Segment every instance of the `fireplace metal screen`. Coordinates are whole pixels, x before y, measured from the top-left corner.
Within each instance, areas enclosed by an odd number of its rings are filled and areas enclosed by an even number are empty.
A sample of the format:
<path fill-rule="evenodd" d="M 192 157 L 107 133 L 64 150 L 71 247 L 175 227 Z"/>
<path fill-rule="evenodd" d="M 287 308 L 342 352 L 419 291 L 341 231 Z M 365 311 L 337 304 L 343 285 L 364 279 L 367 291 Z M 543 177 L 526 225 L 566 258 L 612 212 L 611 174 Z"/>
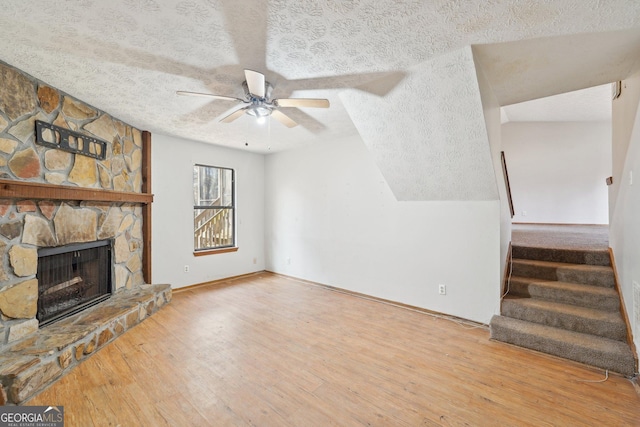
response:
<path fill-rule="evenodd" d="M 111 240 L 104 240 L 95 242 L 76 244 L 53 248 L 43 248 L 38 250 L 38 307 L 37 318 L 42 326 L 71 315 L 108 298 L 112 292 L 111 267 Z"/>

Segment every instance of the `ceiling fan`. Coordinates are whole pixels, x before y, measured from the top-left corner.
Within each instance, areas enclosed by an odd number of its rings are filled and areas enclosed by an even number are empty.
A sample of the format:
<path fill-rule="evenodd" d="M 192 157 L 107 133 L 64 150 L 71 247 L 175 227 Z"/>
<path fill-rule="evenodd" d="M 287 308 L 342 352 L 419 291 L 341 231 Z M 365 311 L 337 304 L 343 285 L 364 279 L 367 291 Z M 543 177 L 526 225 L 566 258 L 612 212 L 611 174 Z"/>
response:
<path fill-rule="evenodd" d="M 177 91 L 177 95 L 195 96 L 199 96 L 222 100 L 236 100 L 246 105 L 219 120 L 224 123 L 229 123 L 235 120 L 244 114 L 251 115 L 259 119 L 264 119 L 270 115 L 287 127 L 291 128 L 297 125 L 295 121 L 281 111 L 280 108 L 297 107 L 328 108 L 330 105 L 328 99 L 296 98 L 289 98 L 271 99 L 271 93 L 273 88 L 271 84 L 265 80 L 264 74 L 252 70 L 244 69 L 245 79 L 242 85 L 245 93 L 244 99 L 226 96 L 186 91 Z"/>

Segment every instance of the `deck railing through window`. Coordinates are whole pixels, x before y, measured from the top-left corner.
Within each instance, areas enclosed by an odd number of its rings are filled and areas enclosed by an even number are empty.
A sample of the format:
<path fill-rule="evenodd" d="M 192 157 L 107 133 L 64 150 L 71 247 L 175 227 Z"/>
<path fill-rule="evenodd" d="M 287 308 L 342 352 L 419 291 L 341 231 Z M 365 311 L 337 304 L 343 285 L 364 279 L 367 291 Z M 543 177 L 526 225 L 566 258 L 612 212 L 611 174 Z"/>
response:
<path fill-rule="evenodd" d="M 233 245 L 233 209 L 205 209 L 195 217 L 194 246 L 196 250 L 200 249 L 222 247 Z"/>

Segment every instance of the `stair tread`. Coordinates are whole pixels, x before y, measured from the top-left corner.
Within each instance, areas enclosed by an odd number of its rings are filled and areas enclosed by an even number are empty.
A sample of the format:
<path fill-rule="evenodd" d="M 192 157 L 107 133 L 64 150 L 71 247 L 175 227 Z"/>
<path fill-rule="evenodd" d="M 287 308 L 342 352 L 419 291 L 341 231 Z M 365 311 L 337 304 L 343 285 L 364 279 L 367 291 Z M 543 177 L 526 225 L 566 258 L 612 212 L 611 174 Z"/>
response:
<path fill-rule="evenodd" d="M 588 346 L 601 351 L 607 352 L 622 351 L 632 353 L 627 343 L 599 336 L 562 329 L 536 323 L 508 317 L 495 315 L 490 322 L 494 323 L 498 317 L 501 323 L 506 323 L 514 329 L 550 338 L 559 341 L 565 342 L 577 346 Z"/>
<path fill-rule="evenodd" d="M 614 312 L 620 312 L 620 301 L 618 293 L 616 289 L 612 287 L 605 287 L 580 283 L 542 279 L 520 276 L 513 276 L 509 279 L 508 290 L 508 295 L 527 297 L 535 299 L 549 301 L 583 307 L 587 307 Z"/>
<path fill-rule="evenodd" d="M 545 268 L 564 268 L 577 269 L 591 271 L 613 271 L 612 266 L 607 266 L 584 264 L 562 263 L 564 262 L 548 261 L 534 260 L 517 258 L 513 258 L 512 261 L 514 263 L 524 264 L 534 266 L 539 266 Z"/>
<path fill-rule="evenodd" d="M 588 319 L 600 321 L 606 321 L 612 323 L 618 323 L 625 324 L 619 312 L 614 312 L 562 303 L 533 298 L 515 296 L 513 295 L 506 295 L 504 301 L 510 302 L 541 310 L 552 311 L 561 314 L 567 314 Z"/>
<path fill-rule="evenodd" d="M 497 340 L 568 359 L 620 373 L 629 377 L 635 375 L 635 361 L 633 353 L 627 343 L 607 338 L 553 327 L 517 319 L 502 316 L 494 315 L 490 322 L 491 338 Z"/>
<path fill-rule="evenodd" d="M 553 248 L 538 246 L 512 245 L 512 254 L 514 258 L 523 259 L 552 261 L 574 263 L 596 265 L 610 266 L 611 262 L 608 248 L 603 248 L 599 249 L 593 248 Z"/>
<path fill-rule="evenodd" d="M 571 291 L 578 292 L 584 292 L 605 297 L 610 296 L 618 296 L 616 289 L 606 287 L 584 284 L 569 282 L 557 281 L 517 276 L 512 276 L 510 279 L 512 283 L 516 281 L 527 284 Z"/>
<path fill-rule="evenodd" d="M 544 246 L 529 245 L 523 244 L 513 244 L 512 248 L 532 249 L 554 251 L 563 252 L 571 252 L 594 253 L 608 253 L 608 248 L 604 248 L 604 247 L 600 249 L 596 248 L 585 248 L 563 247 L 556 247 L 552 248 Z"/>
<path fill-rule="evenodd" d="M 552 261 L 531 260 L 527 259 L 514 258 L 512 261 L 512 274 L 520 276 L 534 277 L 547 280 L 553 280 L 584 284 L 605 287 L 615 287 L 614 269 L 610 266 L 583 264 L 576 264 Z"/>

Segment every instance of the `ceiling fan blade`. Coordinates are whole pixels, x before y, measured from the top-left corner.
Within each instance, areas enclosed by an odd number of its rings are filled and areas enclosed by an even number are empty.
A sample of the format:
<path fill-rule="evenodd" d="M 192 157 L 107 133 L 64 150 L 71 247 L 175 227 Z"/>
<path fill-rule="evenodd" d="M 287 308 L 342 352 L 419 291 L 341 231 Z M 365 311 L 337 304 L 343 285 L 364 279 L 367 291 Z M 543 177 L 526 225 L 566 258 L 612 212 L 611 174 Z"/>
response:
<path fill-rule="evenodd" d="M 235 120 L 244 114 L 247 109 L 247 107 L 245 107 L 237 110 L 226 116 L 220 120 L 220 122 L 229 123 L 233 122 Z"/>
<path fill-rule="evenodd" d="M 251 70 L 245 69 L 245 76 L 247 84 L 250 94 L 256 97 L 261 98 L 265 98 L 265 76 L 261 73 Z"/>
<path fill-rule="evenodd" d="M 198 92 L 182 91 L 176 91 L 177 96 L 178 95 L 189 96 L 195 96 L 211 98 L 215 99 L 222 100 L 236 101 L 245 102 L 244 100 L 238 98 L 218 95 L 203 93 Z"/>
<path fill-rule="evenodd" d="M 277 110 L 273 110 L 271 114 L 272 118 L 273 117 L 284 125 L 289 128 L 296 127 L 297 123 L 289 117 L 283 113 Z"/>
<path fill-rule="evenodd" d="M 324 108 L 329 108 L 330 104 L 328 99 L 297 98 L 286 98 L 282 99 L 278 99 L 274 100 L 275 104 L 280 107 L 301 107 Z"/>

